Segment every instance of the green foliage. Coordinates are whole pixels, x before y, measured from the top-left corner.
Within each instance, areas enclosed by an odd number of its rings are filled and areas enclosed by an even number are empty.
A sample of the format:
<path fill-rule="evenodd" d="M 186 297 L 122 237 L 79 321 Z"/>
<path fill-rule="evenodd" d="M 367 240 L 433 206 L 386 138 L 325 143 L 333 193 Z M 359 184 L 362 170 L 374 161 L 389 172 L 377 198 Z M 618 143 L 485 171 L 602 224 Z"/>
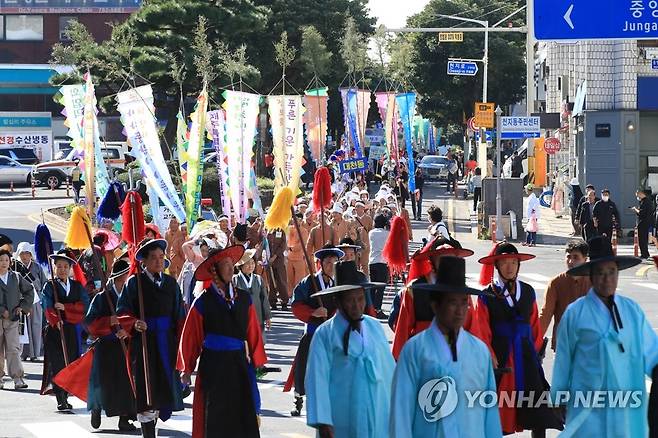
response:
<path fill-rule="evenodd" d="M 321 77 L 328 73 L 332 55 L 328 50 L 323 37 L 314 26 L 303 26 L 301 38 L 302 38 L 300 60 L 302 62 L 304 71 L 308 76 Z"/>
<path fill-rule="evenodd" d="M 276 62 L 281 66 L 285 75 L 285 70 L 292 62 L 295 59 L 296 51 L 295 47 L 290 46 L 288 42 L 288 35 L 286 31 L 282 32 L 280 40 L 274 44 Z"/>
<path fill-rule="evenodd" d="M 351 17 L 347 17 L 344 35 L 341 41 L 341 54 L 346 65 L 348 74 L 355 76 L 357 75 L 362 76 L 367 66 L 368 59 L 368 52 L 367 42 L 364 36 L 359 32 L 355 20 Z"/>
<path fill-rule="evenodd" d="M 436 33 L 413 34 L 409 39 L 413 49 L 408 57 L 407 66 L 410 71 L 409 86 L 414 88 L 422 98 L 418 104 L 419 111 L 440 126 L 463 125 L 463 115 L 467 117 L 473 113 L 473 103 L 482 99 L 483 65 L 479 64 L 480 72 L 474 77 L 446 76 L 448 58 L 483 58 L 484 33 L 465 33 L 463 43 L 439 43 Z M 489 57 L 488 100 L 502 107 L 518 102 L 525 95 L 525 35 L 518 33 L 489 33 Z M 417 27 L 478 26 L 474 24 L 440 18 L 438 14 L 455 15 L 489 21 L 491 26 L 526 3 L 521 0 L 431 0 L 424 10 L 408 19 L 407 25 Z M 512 25 L 525 25 L 525 14 L 521 13 L 509 20 Z"/>

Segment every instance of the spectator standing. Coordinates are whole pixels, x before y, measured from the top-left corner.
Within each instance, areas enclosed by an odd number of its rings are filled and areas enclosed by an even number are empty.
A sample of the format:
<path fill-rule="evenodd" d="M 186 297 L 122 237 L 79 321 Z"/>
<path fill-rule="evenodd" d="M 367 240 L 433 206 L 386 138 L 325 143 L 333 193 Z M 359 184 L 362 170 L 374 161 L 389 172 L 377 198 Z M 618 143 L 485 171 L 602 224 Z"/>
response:
<path fill-rule="evenodd" d="M 411 196 L 412 210 L 415 220 L 421 220 L 422 212 L 423 193 L 424 185 L 424 178 L 420 168 L 417 168 L 415 172 L 415 177 L 416 191 Z"/>
<path fill-rule="evenodd" d="M 594 205 L 593 214 L 594 225 L 596 226 L 598 235 L 604 235 L 611 239 L 614 231 L 621 229 L 619 212 L 615 203 L 610 200 L 610 191 L 607 189 L 603 189 L 601 193 L 602 195 L 601 200 Z"/>
<path fill-rule="evenodd" d="M 641 258 L 648 259 L 650 256 L 648 249 L 648 236 L 652 218 L 654 214 L 654 206 L 644 190 L 638 189 L 636 192 L 636 197 L 639 203 L 639 207 L 632 207 L 632 209 L 635 213 L 637 217 L 636 222 L 639 246 L 641 254 Z"/>
<path fill-rule="evenodd" d="M 481 170 L 479 167 L 475 168 L 474 175 L 471 181 L 473 186 L 473 212 L 477 212 L 478 201 L 480 201 L 482 192 L 482 181 Z"/>

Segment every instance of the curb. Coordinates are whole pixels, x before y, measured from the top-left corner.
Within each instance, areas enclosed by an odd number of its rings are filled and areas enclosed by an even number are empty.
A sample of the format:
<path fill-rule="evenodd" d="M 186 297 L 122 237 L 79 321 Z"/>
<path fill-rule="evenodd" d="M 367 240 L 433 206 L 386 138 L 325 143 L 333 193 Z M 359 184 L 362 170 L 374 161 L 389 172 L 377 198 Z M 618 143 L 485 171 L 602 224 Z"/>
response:
<path fill-rule="evenodd" d="M 43 215 L 44 221 L 50 228 L 62 234 L 66 234 L 68 226 L 68 222 L 60 217 L 51 213 L 48 211 L 43 211 Z M 40 216 L 42 216 L 38 213 L 27 216 L 30 220 L 38 224 L 41 223 Z"/>
<path fill-rule="evenodd" d="M 40 197 L 38 196 L 33 198 L 29 195 L 27 196 L 22 196 L 0 197 L 0 202 L 11 201 L 19 201 L 42 200 L 63 200 L 74 199 L 71 197 L 64 196 L 46 197 Z"/>

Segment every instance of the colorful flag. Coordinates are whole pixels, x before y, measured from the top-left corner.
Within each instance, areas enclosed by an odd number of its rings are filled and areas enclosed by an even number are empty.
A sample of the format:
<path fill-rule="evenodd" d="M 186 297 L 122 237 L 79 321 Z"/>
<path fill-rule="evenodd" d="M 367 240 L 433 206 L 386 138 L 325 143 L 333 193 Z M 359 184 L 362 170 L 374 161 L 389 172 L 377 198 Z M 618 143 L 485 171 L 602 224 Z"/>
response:
<path fill-rule="evenodd" d="M 84 146 L 82 141 L 83 133 L 82 129 L 84 112 L 85 98 L 85 88 L 84 84 L 78 84 L 74 85 L 63 85 L 55 97 L 55 101 L 63 106 L 62 114 L 66 117 L 64 124 L 69 129 L 67 134 L 71 139 L 71 146 L 82 155 L 84 150 Z"/>
<path fill-rule="evenodd" d="M 208 111 L 207 118 L 207 130 L 211 136 L 214 148 L 217 154 L 216 165 L 218 173 L 219 191 L 221 198 L 221 203 L 222 213 L 227 215 L 231 222 L 231 204 L 228 187 L 228 177 L 229 179 L 227 157 L 225 137 L 226 133 L 226 124 L 224 110 Z"/>
<path fill-rule="evenodd" d="M 151 180 L 152 186 L 163 203 L 175 216 L 181 222 L 185 221 L 185 210 L 175 187 L 163 156 L 155 120 L 152 90 L 150 85 L 146 85 L 125 91 L 117 94 L 118 108 L 128 138 L 132 147 L 132 152 L 142 168 L 142 172 Z M 190 229 L 193 224 L 189 223 Z"/>
<path fill-rule="evenodd" d="M 188 160 L 187 155 L 188 142 L 189 138 L 189 133 L 187 129 L 187 125 L 182 111 L 179 111 L 177 118 L 177 132 L 176 137 L 178 158 L 181 180 L 182 192 L 186 194 L 187 174 L 187 164 Z"/>
<path fill-rule="evenodd" d="M 361 141 L 358 133 L 359 131 L 358 113 L 359 109 L 357 104 L 358 100 L 358 91 L 355 89 L 349 89 L 346 96 L 348 104 L 347 107 L 348 112 L 347 114 L 349 139 L 351 139 L 351 144 L 357 157 L 362 157 Z"/>
<path fill-rule="evenodd" d="M 396 99 L 397 104 L 401 121 L 402 121 L 407 154 L 407 162 L 409 178 L 409 192 L 413 193 L 416 189 L 415 184 L 415 165 L 413 157 L 412 134 L 412 122 L 414 114 L 416 101 L 416 94 L 412 92 L 397 94 Z"/>
<path fill-rule="evenodd" d="M 186 216 L 189 223 L 194 225 L 198 216 L 200 205 L 203 174 L 203 152 L 206 136 L 206 118 L 208 103 L 208 97 L 205 83 L 202 91 L 198 97 L 195 112 L 191 114 L 192 125 L 191 126 L 187 151 L 187 177 L 185 199 Z"/>
<path fill-rule="evenodd" d="M 268 96 L 268 106 L 272 129 L 275 182 L 276 191 L 285 186 L 290 187 L 294 194 L 298 192 L 304 155 L 303 122 L 303 115 L 302 96 Z"/>
<path fill-rule="evenodd" d="M 307 138 L 312 159 L 316 162 L 316 166 L 320 166 L 325 158 L 325 149 L 328 126 L 327 121 L 328 96 L 327 92 L 328 88 L 322 88 L 307 90 L 303 99 L 303 103 L 305 108 L 304 117 L 304 122 L 306 126 Z"/>
<path fill-rule="evenodd" d="M 252 164 L 251 159 L 253 155 L 253 150 L 261 95 L 228 90 L 223 93 L 225 101 L 223 106 L 226 112 L 226 146 L 229 178 L 228 184 L 232 207 L 238 221 L 242 223 L 246 220 L 248 205 L 248 195 L 251 184 L 249 176 Z"/>
<path fill-rule="evenodd" d="M 368 114 L 369 112 L 371 100 L 371 92 L 367 90 L 357 90 L 356 95 L 356 105 L 357 109 L 356 114 L 356 125 L 359 142 L 359 152 L 362 152 L 357 156 L 361 157 L 365 146 L 365 132 L 367 125 Z"/>
<path fill-rule="evenodd" d="M 95 103 L 94 88 L 91 80 L 91 76 L 88 72 L 86 76 L 84 104 L 83 131 L 84 168 L 83 166 L 85 185 L 85 191 L 89 216 L 93 217 L 95 206 L 95 145 L 94 138 L 95 130 L 94 126 L 95 114 Z"/>

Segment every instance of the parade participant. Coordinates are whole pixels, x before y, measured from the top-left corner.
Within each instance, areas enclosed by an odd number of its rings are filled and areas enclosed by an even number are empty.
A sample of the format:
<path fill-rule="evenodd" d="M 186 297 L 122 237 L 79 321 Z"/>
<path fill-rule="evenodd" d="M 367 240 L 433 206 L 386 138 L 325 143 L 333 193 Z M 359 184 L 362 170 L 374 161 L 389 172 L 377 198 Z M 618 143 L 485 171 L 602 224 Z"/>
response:
<path fill-rule="evenodd" d="M 287 239 L 288 253 L 286 260 L 288 291 L 292 291 L 297 284 L 303 279 L 307 271 L 304 256 L 303 246 L 308 241 L 309 230 L 304 226 L 303 215 L 300 213 L 295 213 L 299 223 L 299 233 L 298 233 L 292 219 L 288 228 Z"/>
<path fill-rule="evenodd" d="M 256 251 L 255 249 L 247 249 L 241 259 L 235 265 L 239 272 L 233 276 L 233 284 L 239 289 L 249 292 L 252 302 L 264 340 L 265 340 L 265 329 L 269 330 L 271 325 L 271 310 L 269 302 L 267 288 L 263 279 L 260 275 L 253 273 L 256 265 L 254 258 Z"/>
<path fill-rule="evenodd" d="M 243 245 L 246 249 L 249 244 L 247 234 L 248 228 L 247 224 L 238 223 L 234 228 L 231 234 L 231 239 L 232 245 Z"/>
<path fill-rule="evenodd" d="M 183 250 L 186 260 L 179 275 L 178 282 L 179 287 L 183 296 L 183 299 L 186 305 L 191 305 L 194 299 L 195 292 L 200 293 L 201 288 L 195 288 L 196 281 L 194 281 L 193 274 L 196 269 L 208 256 L 210 250 L 218 248 L 217 243 L 213 240 L 206 237 L 202 237 L 195 241 L 188 241 L 183 244 Z"/>
<path fill-rule="evenodd" d="M 177 279 L 179 276 L 183 265 L 185 261 L 185 256 L 182 250 L 182 246 L 185 242 L 187 238 L 186 233 L 181 230 L 178 220 L 174 217 L 170 219 L 167 231 L 165 233 L 165 240 L 167 241 L 168 255 L 168 259 L 170 260 L 169 275 Z"/>
<path fill-rule="evenodd" d="M 406 342 L 411 338 L 429 327 L 434 317 L 430 304 L 431 294 L 427 291 L 413 289 L 415 285 L 435 283 L 439 271 L 440 261 L 443 256 L 451 256 L 463 258 L 471 256 L 475 253 L 468 249 L 463 249 L 457 241 L 450 241 L 442 237 L 437 237 L 430 242 L 419 252 L 412 256 L 407 286 L 403 288 L 400 297 L 400 307 L 398 317 L 395 326 L 392 348 L 392 354 L 397 360 Z M 469 297 L 469 307 L 463 327 L 469 332 L 473 332 L 473 307 Z"/>
<path fill-rule="evenodd" d="M 333 232 L 332 235 L 332 243 L 334 246 L 338 244 L 342 238 L 348 235 L 349 230 L 351 226 L 351 222 L 347 221 L 343 218 L 344 209 L 337 203 L 334 203 L 332 210 L 332 220 L 330 226 Z"/>
<path fill-rule="evenodd" d="M 384 283 L 387 284 L 390 279 L 390 270 L 382 255 L 383 250 L 390 233 L 389 229 L 390 225 L 388 218 L 381 214 L 377 214 L 374 218 L 374 227 L 368 234 L 370 251 L 368 263 L 369 263 L 369 276 L 371 281 Z M 373 305 L 382 318 L 384 314 L 381 308 L 383 302 L 384 288 L 378 288 L 373 291 Z"/>
<path fill-rule="evenodd" d="M 223 214 L 219 216 L 217 220 L 220 228 L 222 232 L 224 232 L 227 236 L 231 236 L 231 232 L 229 222 L 229 217 L 225 214 Z"/>
<path fill-rule="evenodd" d="M 178 354 L 177 368 L 182 372 L 182 381 L 189 385 L 198 360 L 199 366 L 194 392 L 192 438 L 212 437 L 235 437 L 245 438 L 258 437 L 260 401 L 256 384 L 254 367 L 262 367 L 267 360 L 255 310 L 248 292 L 232 285 L 233 268 L 246 251 L 243 246 L 238 245 L 211 252 L 207 260 L 196 269 L 195 279 L 204 284 L 205 290 L 194 302 L 185 322 Z"/>
<path fill-rule="evenodd" d="M 393 381 L 390 420 L 390 437 L 396 438 L 419 437 L 502 437 L 499 413 L 495 406 L 484 407 L 480 403 L 468 406 L 464 396 L 466 391 L 495 391 L 496 385 L 490 354 L 485 344 L 463 328 L 468 311 L 471 295 L 478 295 L 484 292 L 465 286 L 465 259 L 452 256 L 443 256 L 439 261 L 436 284 L 416 283 L 412 287 L 416 293 L 423 291 L 429 293 L 429 305 L 434 315 L 431 326 L 407 342 L 399 357 Z M 445 403 L 437 405 L 440 396 Z"/>
<path fill-rule="evenodd" d="M 267 271 L 269 280 L 269 297 L 270 307 L 274 310 L 278 310 L 277 295 L 281 305 L 282 310 L 287 310 L 288 302 L 290 298 L 288 290 L 288 284 L 286 266 L 285 252 L 287 248 L 287 241 L 285 233 L 280 229 L 272 229 L 267 235 L 268 245 L 270 253 L 267 262 L 270 269 Z"/>
<path fill-rule="evenodd" d="M 165 239 L 145 239 L 140 243 L 135 255 L 136 261 L 141 262 L 144 268 L 140 273 L 130 277 L 124 287 L 117 304 L 117 313 L 122 326 L 131 325 L 132 372 L 135 379 L 137 396 L 136 403 L 137 419 L 141 424 L 142 435 L 146 438 L 156 437 L 155 425 L 158 417 L 164 422 L 171 416 L 171 412 L 183 410 L 182 389 L 175 367 L 177 346 L 185 315 L 181 294 L 175 279 L 164 273 L 166 244 Z M 150 388 L 146 387 L 141 333 L 145 332 Z M 145 320 L 140 320 L 139 290 L 140 286 L 143 299 Z M 147 391 L 151 392 L 151 403 L 147 405 Z"/>
<path fill-rule="evenodd" d="M 3 234 L 0 233 L 0 249 L 5 249 L 11 253 L 13 250 L 13 242 L 7 235 Z"/>
<path fill-rule="evenodd" d="M 658 337 L 638 304 L 634 301 L 617 293 L 619 271 L 631 268 L 642 262 L 638 258 L 626 256 L 615 256 L 610 241 L 605 237 L 599 236 L 589 241 L 590 261 L 566 271 L 571 276 L 589 276 L 592 286 L 585 296 L 577 300 L 566 309 L 558 328 L 558 342 L 553 374 L 552 394 L 566 390 L 571 397 L 567 403 L 566 423 L 564 434 L 569 436 L 630 437 L 648 437 L 646 375 L 658 378 Z M 605 405 L 594 409 L 590 406 L 575 403 L 576 394 L 584 391 L 589 394 L 593 391 L 614 394 L 618 391 L 635 394 L 630 397 L 638 401 L 639 405 L 619 404 L 607 397 L 604 401 Z M 649 413 L 654 420 L 658 414 L 654 411 Z"/>
<path fill-rule="evenodd" d="M 569 275 L 566 271 L 550 280 L 547 286 L 544 305 L 540 313 L 539 319 L 542 333 L 546 333 L 552 319 L 554 319 L 551 344 L 551 347 L 555 352 L 559 322 L 568 306 L 582 296 L 586 295 L 591 286 L 591 283 L 588 277 L 575 276 Z M 588 254 L 588 246 L 585 242 L 570 242 L 565 249 L 567 270 L 571 269 L 586 262 Z"/>
<path fill-rule="evenodd" d="M 307 245 L 307 254 L 313 254 L 322 249 L 326 244 L 330 244 L 334 241 L 335 231 L 324 215 L 318 213 L 317 225 L 312 228 L 309 234 Z"/>
<path fill-rule="evenodd" d="M 114 316 L 114 309 L 110 309 L 107 297 L 108 294 L 112 304 L 115 308 L 129 274 L 130 264 L 124 259 L 119 259 L 113 265 L 106 289 L 95 296 L 92 300 L 85 318 L 85 323 L 88 333 L 97 340 L 94 344 L 94 354 L 87 395 L 87 408 L 91 413 L 91 426 L 95 429 L 99 429 L 101 422 L 101 411 L 104 410 L 107 417 L 119 416 L 118 429 L 122 431 L 135 431 L 136 427 L 129 421 L 135 419 L 135 397 L 131 385 L 131 377 L 128 373 L 126 360 L 120 343 L 129 335 L 119 324 L 118 319 Z"/>
<path fill-rule="evenodd" d="M 158 228 L 155 224 L 146 224 L 145 227 L 145 238 L 154 239 L 161 239 L 162 237 Z"/>
<path fill-rule="evenodd" d="M 450 234 L 447 227 L 443 221 L 443 213 L 441 209 L 435 205 L 431 205 L 427 212 L 430 223 L 431 224 L 428 229 L 428 232 L 431 238 L 442 236 L 447 239 L 450 239 Z"/>
<path fill-rule="evenodd" d="M 29 314 L 32 310 L 34 298 L 34 290 L 31 284 L 16 272 L 10 271 L 11 253 L 5 249 L 0 249 L 0 390 L 4 384 L 2 380 L 5 374 L 5 358 L 7 363 L 7 372 L 14 381 L 14 389 L 24 389 L 28 386 L 23 380 L 24 372 L 20 357 L 22 347 L 20 341 L 19 322 L 23 314 Z"/>
<path fill-rule="evenodd" d="M 31 284 L 34 290 L 34 301 L 27 317 L 26 327 L 28 335 L 28 343 L 23 345 L 21 357 L 24 360 L 30 359 L 32 361 L 37 360 L 42 354 L 42 344 L 43 310 L 41 305 L 42 299 L 42 289 L 47 280 L 43 268 L 34 261 L 34 254 L 33 245 L 26 242 L 20 242 L 17 247 L 12 268 L 16 272 L 23 277 L 24 280 Z"/>
<path fill-rule="evenodd" d="M 72 266 L 77 262 L 66 255 L 66 250 L 62 250 L 49 257 L 54 265 L 54 273 L 55 279 L 46 283 L 43 289 L 43 306 L 48 324 L 44 331 L 44 361 L 41 394 L 45 395 L 54 392 L 57 399 L 57 409 L 61 411 L 73 409 L 68 402 L 68 393 L 52 382 L 53 377 L 67 365 L 79 357 L 83 353 L 84 343 L 82 336 L 82 323 L 89 306 L 89 297 L 87 292 L 81 284 L 69 277 Z M 67 353 L 62 350 L 65 344 Z M 65 341 L 60 337 L 63 332 Z"/>
<path fill-rule="evenodd" d="M 488 284 L 485 295 L 494 295 L 495 299 L 484 295 L 479 296 L 476 311 L 478 326 L 477 335 L 487 344 L 493 358 L 494 369 L 505 368 L 512 370 L 497 378 L 498 399 L 514 397 L 514 391 L 522 391 L 527 400 L 521 406 L 506 404 L 500 406 L 501 423 L 504 434 L 509 434 L 531 429 L 533 437 L 544 437 L 546 429 L 562 429 L 562 423 L 547 405 L 536 402 L 549 387 L 544 375 L 540 360 L 546 345 L 543 341 L 538 315 L 535 291 L 529 284 L 519 281 L 518 276 L 521 262 L 533 259 L 535 255 L 519 253 L 515 246 L 510 243 L 502 242 L 495 246 L 490 255 L 479 260 L 483 266 L 480 279 L 481 284 Z"/>
<path fill-rule="evenodd" d="M 334 285 L 334 264 L 345 255 L 344 252 L 328 244 L 314 254 L 320 265 L 320 270 L 313 275 L 306 276 L 296 287 L 293 292 L 292 312 L 298 319 L 306 324 L 306 331 L 300 340 L 295 358 L 287 381 L 284 387 L 284 392 L 290 391 L 294 383 L 295 393 L 295 408 L 291 411 L 291 415 L 296 416 L 301 415 L 305 390 L 304 382 L 309 349 L 312 337 L 317 327 L 335 312 L 335 305 L 331 302 L 325 302 L 318 298 L 310 297 L 315 290 L 320 291 Z"/>
<path fill-rule="evenodd" d="M 312 295 L 327 300 L 334 299 L 337 310 L 334 316 L 317 329 L 312 339 L 307 366 L 305 384 L 307 391 L 307 424 L 317 429 L 320 437 L 383 437 L 388 435 L 389 408 L 394 364 L 388 345 L 388 341 L 380 323 L 376 319 L 364 315 L 367 299 L 366 290 L 378 285 L 366 282 L 354 261 L 337 262 L 335 266 L 336 285 Z M 353 409 L 358 406 L 358 415 Z"/>
<path fill-rule="evenodd" d="M 78 261 L 88 282 L 84 285 L 91 296 L 99 292 L 102 286 L 102 277 L 106 277 L 108 272 L 111 268 L 114 256 L 106 253 L 103 248 L 107 241 L 107 235 L 103 234 L 98 234 L 93 237 L 93 246 L 83 251 Z M 100 263 L 100 270 L 95 261 L 95 257 Z"/>

